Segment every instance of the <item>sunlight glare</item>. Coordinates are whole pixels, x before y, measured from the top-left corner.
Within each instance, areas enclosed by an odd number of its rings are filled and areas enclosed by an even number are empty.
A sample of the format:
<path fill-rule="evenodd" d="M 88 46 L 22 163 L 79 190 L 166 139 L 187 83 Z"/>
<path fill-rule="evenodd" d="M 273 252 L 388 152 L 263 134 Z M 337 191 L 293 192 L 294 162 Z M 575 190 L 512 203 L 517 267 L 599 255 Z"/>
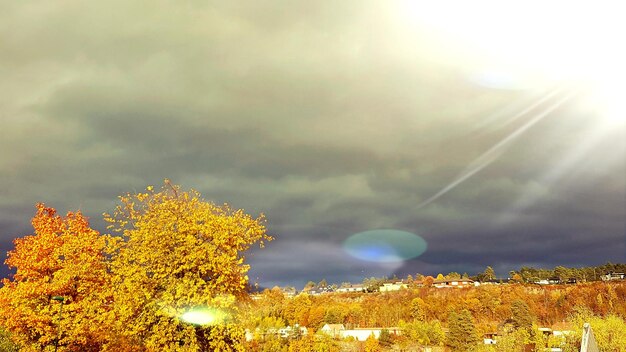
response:
<path fill-rule="evenodd" d="M 509 79 L 506 84 L 516 83 L 523 87 L 536 86 L 568 85 L 591 93 L 590 97 L 602 115 L 601 124 L 620 124 L 624 122 L 624 110 L 621 94 L 625 78 L 626 46 L 622 45 L 621 35 L 626 32 L 626 22 L 621 18 L 626 6 L 618 2 L 611 3 L 555 1 L 546 2 L 532 1 L 515 3 L 490 0 L 481 0 L 469 2 L 453 1 L 407 1 L 399 1 L 398 18 L 404 25 L 408 41 L 417 32 L 435 37 L 437 45 L 445 47 L 448 56 L 459 60 L 456 64 L 470 71 L 470 75 L 489 78 L 496 72 L 498 77 L 516 77 L 515 81 Z"/>
<path fill-rule="evenodd" d="M 217 320 L 216 312 L 205 309 L 196 309 L 185 312 L 181 317 L 181 320 L 194 325 L 207 325 L 215 323 L 218 319 Z"/>

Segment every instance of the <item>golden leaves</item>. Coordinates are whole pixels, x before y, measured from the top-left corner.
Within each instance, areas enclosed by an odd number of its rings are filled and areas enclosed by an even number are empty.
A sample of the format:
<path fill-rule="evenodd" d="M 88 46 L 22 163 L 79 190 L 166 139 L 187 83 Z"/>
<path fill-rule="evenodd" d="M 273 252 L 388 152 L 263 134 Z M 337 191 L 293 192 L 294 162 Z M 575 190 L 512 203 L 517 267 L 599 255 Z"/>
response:
<path fill-rule="evenodd" d="M 157 350 L 193 350 L 229 345 L 229 350 L 240 350 L 241 329 L 225 323 L 233 320 L 237 311 L 235 304 L 237 298 L 246 295 L 248 265 L 243 254 L 252 244 L 273 240 L 266 232 L 264 215 L 254 218 L 240 210 L 234 210 L 226 204 L 219 206 L 202 199 L 200 194 L 193 190 L 186 191 L 166 180 L 159 192 L 149 185 L 144 193 L 120 195 L 119 203 L 112 212 L 102 214 L 110 230 L 121 233 L 121 237 L 104 236 L 89 227 L 88 219 L 79 212 L 70 212 L 63 218 L 53 209 L 39 203 L 32 223 L 36 234 L 15 240 L 15 250 L 10 252 L 5 263 L 18 270 L 12 280 L 5 279 L 0 290 L 0 323 L 30 349 L 41 350 L 55 340 L 59 322 L 63 325 L 64 334 L 60 342 L 70 350 L 136 351 Z M 202 333 L 180 320 L 180 315 L 194 307 L 205 307 L 209 310 L 217 309 L 225 315 L 224 325 L 208 327 Z M 53 295 L 66 297 L 62 316 L 57 315 L 58 304 L 49 300 Z"/>
<path fill-rule="evenodd" d="M 36 204 L 37 212 L 32 221 L 35 232 L 34 235 L 15 240 L 15 249 L 9 253 L 6 264 L 17 269 L 12 281 L 4 279 L 4 286 L 0 290 L 0 323 L 8 329 L 19 342 L 34 349 L 48 345 L 56 338 L 59 319 L 62 319 L 66 333 L 65 339 L 71 340 L 73 344 L 82 346 L 99 344 L 104 338 L 101 332 L 91 330 L 94 322 L 98 321 L 97 309 L 91 307 L 99 307 L 98 298 L 106 284 L 107 275 L 104 254 L 107 238 L 89 227 L 88 219 L 79 212 L 70 212 L 64 217 L 57 215 L 55 210 L 42 204 Z M 66 314 L 60 318 L 57 314 L 57 304 L 49 299 L 53 296 L 63 296 Z"/>
<path fill-rule="evenodd" d="M 166 180 L 160 192 L 156 192 L 149 186 L 146 193 L 128 194 L 120 197 L 121 203 L 107 219 L 114 231 L 120 232 L 125 236 L 112 262 L 112 271 L 116 281 L 122 289 L 114 292 L 115 301 L 121 316 L 126 317 L 125 325 L 133 326 L 132 330 L 121 333 L 128 337 L 132 334 L 139 337 L 148 346 L 164 349 L 174 341 L 184 341 L 191 346 L 201 346 L 202 342 L 196 340 L 196 334 L 181 328 L 179 317 L 173 317 L 171 312 L 183 312 L 193 307 L 205 307 L 233 313 L 235 298 L 244 295 L 248 278 L 246 274 L 249 266 L 245 264 L 242 253 L 254 243 L 272 239 L 265 232 L 264 217 L 254 218 L 240 210 L 233 210 L 228 205 L 218 206 L 203 200 L 197 191 L 184 191 Z M 136 300 L 137 296 L 151 297 L 146 300 Z M 132 310 L 135 314 L 122 314 Z"/>

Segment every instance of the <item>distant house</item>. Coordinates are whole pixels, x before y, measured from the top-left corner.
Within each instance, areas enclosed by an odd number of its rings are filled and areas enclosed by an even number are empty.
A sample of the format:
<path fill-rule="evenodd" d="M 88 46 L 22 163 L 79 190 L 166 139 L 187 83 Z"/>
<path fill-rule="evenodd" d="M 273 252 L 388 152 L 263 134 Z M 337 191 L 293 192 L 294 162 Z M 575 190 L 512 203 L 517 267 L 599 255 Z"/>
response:
<path fill-rule="evenodd" d="M 433 285 L 434 287 L 439 288 L 459 288 L 470 287 L 475 285 L 473 280 L 469 279 L 444 279 L 440 280 L 434 280 Z"/>
<path fill-rule="evenodd" d="M 285 288 L 281 288 L 281 292 L 283 293 L 285 297 L 290 297 L 288 298 L 294 297 L 297 293 L 296 289 L 293 287 L 283 287 Z"/>
<path fill-rule="evenodd" d="M 383 285 L 379 287 L 379 291 L 382 292 L 399 291 L 397 290 L 409 288 L 407 284 L 402 282 L 403 281 L 396 281 L 398 282 L 393 282 L 383 283 Z"/>
<path fill-rule="evenodd" d="M 624 273 L 616 272 L 618 273 L 610 272 L 604 275 L 600 276 L 603 281 L 610 281 L 621 280 L 626 279 L 626 274 Z"/>
<path fill-rule="evenodd" d="M 341 337 L 341 331 L 342 331 L 346 330 L 344 325 L 342 324 L 325 324 L 320 330 L 320 332 L 330 336 L 333 337 Z"/>
<path fill-rule="evenodd" d="M 288 338 L 293 336 L 302 335 L 307 335 L 308 333 L 308 328 L 299 326 L 299 324 L 295 324 L 293 327 L 289 326 L 279 329 L 278 332 L 279 336 L 283 338 Z"/>
<path fill-rule="evenodd" d="M 318 286 L 310 288 L 306 288 L 301 292 L 311 295 L 317 295 L 334 292 L 334 290 L 332 286 L 328 285 L 329 286 Z"/>
<path fill-rule="evenodd" d="M 541 327 L 537 329 L 546 337 L 552 336 L 560 339 L 564 342 L 567 335 L 571 334 L 575 328 L 573 324 L 565 322 L 558 322 L 549 327 Z M 546 344 L 546 351 L 560 352 L 563 349 L 554 347 L 549 349 Z"/>
<path fill-rule="evenodd" d="M 401 330 L 396 327 L 391 327 L 389 328 L 359 328 L 347 330 L 341 330 L 339 336 L 342 338 L 346 338 L 351 337 L 359 341 L 365 341 L 369 336 L 373 335 L 377 339 L 379 338 L 382 330 L 386 330 L 392 335 L 401 335 Z"/>
<path fill-rule="evenodd" d="M 483 343 L 485 344 L 492 345 L 497 343 L 497 337 L 500 335 L 496 332 L 492 332 L 488 333 L 485 333 L 483 336 Z"/>
<path fill-rule="evenodd" d="M 289 326 L 277 329 L 275 328 L 271 328 L 264 330 L 258 328 L 253 332 L 248 329 L 245 330 L 245 337 L 246 341 L 250 341 L 256 338 L 260 338 L 264 339 L 268 335 L 284 338 L 290 338 L 298 335 L 302 336 L 308 334 L 308 329 L 305 327 L 299 326 L 299 324 L 295 324 L 293 327 Z"/>
<path fill-rule="evenodd" d="M 573 332 L 576 328 L 574 324 L 567 322 L 557 322 L 551 326 L 553 336 L 562 336 L 567 335 Z"/>
<path fill-rule="evenodd" d="M 561 284 L 561 279 L 558 277 L 550 277 L 552 278 L 548 278 L 548 283 L 552 285 L 559 284 Z"/>
<path fill-rule="evenodd" d="M 483 281 L 480 282 L 480 285 L 497 285 L 509 283 L 510 279 L 508 278 L 504 278 L 500 279 L 494 278 L 495 279 L 490 279 Z M 476 285 L 476 281 L 474 284 Z"/>
<path fill-rule="evenodd" d="M 366 289 L 363 285 L 359 284 L 351 284 L 348 286 L 346 286 L 338 288 L 335 292 L 344 292 L 342 293 L 351 292 L 364 292 Z"/>

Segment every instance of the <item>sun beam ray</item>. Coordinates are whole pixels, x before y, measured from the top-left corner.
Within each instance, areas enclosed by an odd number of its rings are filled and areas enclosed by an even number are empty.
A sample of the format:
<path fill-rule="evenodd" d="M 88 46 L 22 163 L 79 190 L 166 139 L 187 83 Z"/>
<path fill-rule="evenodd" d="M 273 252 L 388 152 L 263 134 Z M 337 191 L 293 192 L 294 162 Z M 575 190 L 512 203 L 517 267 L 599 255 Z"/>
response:
<path fill-rule="evenodd" d="M 508 148 L 512 143 L 520 137 L 528 130 L 566 102 L 571 99 L 574 93 L 570 92 L 534 116 L 514 131 L 501 140 L 474 160 L 451 182 L 436 193 L 419 204 L 417 208 L 420 209 L 432 203 L 464 182 L 497 160 Z M 524 111 L 526 114 L 532 111 L 532 109 L 525 109 Z M 540 105 L 533 104 L 534 109 Z"/>

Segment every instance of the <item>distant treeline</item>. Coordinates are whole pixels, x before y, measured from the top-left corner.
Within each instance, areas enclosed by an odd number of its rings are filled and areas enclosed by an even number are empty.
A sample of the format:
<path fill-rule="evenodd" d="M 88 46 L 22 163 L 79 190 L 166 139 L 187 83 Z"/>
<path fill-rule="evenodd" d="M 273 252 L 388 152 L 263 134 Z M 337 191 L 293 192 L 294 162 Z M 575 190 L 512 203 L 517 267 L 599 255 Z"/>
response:
<path fill-rule="evenodd" d="M 614 264 L 610 262 L 602 265 L 593 267 L 573 268 L 558 266 L 552 269 L 545 269 L 522 266 L 519 271 L 515 272 L 521 276 L 523 280 L 527 282 L 539 279 L 560 278 L 561 280 L 565 280 L 569 278 L 575 278 L 580 281 L 600 281 L 602 276 L 609 273 L 622 273 L 626 272 L 626 264 Z"/>
<path fill-rule="evenodd" d="M 440 273 L 436 277 L 436 279 L 458 279 L 465 278 L 483 282 L 487 281 L 510 280 L 517 282 L 525 282 L 530 283 L 542 280 L 557 279 L 562 282 L 566 282 L 569 279 L 576 279 L 577 282 L 583 282 L 602 281 L 602 277 L 611 273 L 626 273 L 626 263 L 615 263 L 608 262 L 602 265 L 578 268 L 572 267 L 557 266 L 551 269 L 538 268 L 527 266 L 523 266 L 518 270 L 510 271 L 506 277 L 498 277 L 491 266 L 486 267 L 484 271 L 471 276 L 466 273 L 462 274 L 455 272 L 451 272 L 445 275 Z M 374 283 L 378 284 L 385 281 L 401 280 L 395 277 L 391 279 L 385 278 L 370 278 L 363 281 L 366 286 L 370 286 Z M 403 280 L 408 282 L 415 281 L 422 281 L 429 277 L 418 273 L 415 276 L 409 275 Z"/>
<path fill-rule="evenodd" d="M 576 279 L 577 282 L 583 282 L 602 281 L 602 276 L 612 273 L 626 273 L 626 263 L 615 263 L 608 262 L 602 265 L 578 268 L 572 267 L 557 266 L 551 269 L 539 268 L 527 266 L 523 266 L 518 270 L 511 271 L 504 276 L 498 276 L 492 267 L 488 266 L 485 270 L 474 275 L 470 275 L 466 273 L 451 272 L 447 274 L 440 273 L 433 276 L 419 273 L 402 278 L 395 275 L 392 277 L 376 277 L 364 278 L 362 283 L 368 291 L 377 291 L 378 287 L 386 282 L 391 282 L 402 281 L 406 283 L 420 282 L 425 280 L 448 279 L 469 279 L 482 282 L 489 281 L 508 281 L 533 283 L 540 280 L 557 279 L 564 283 L 569 279 Z M 341 287 L 347 287 L 353 284 L 348 282 L 329 284 L 324 278 L 318 283 L 310 281 L 305 285 L 305 289 L 318 288 L 324 288 L 335 289 Z M 251 288 L 251 292 L 263 292 L 264 287 L 259 288 Z M 295 291 L 295 288 L 287 286 L 286 289 Z"/>

